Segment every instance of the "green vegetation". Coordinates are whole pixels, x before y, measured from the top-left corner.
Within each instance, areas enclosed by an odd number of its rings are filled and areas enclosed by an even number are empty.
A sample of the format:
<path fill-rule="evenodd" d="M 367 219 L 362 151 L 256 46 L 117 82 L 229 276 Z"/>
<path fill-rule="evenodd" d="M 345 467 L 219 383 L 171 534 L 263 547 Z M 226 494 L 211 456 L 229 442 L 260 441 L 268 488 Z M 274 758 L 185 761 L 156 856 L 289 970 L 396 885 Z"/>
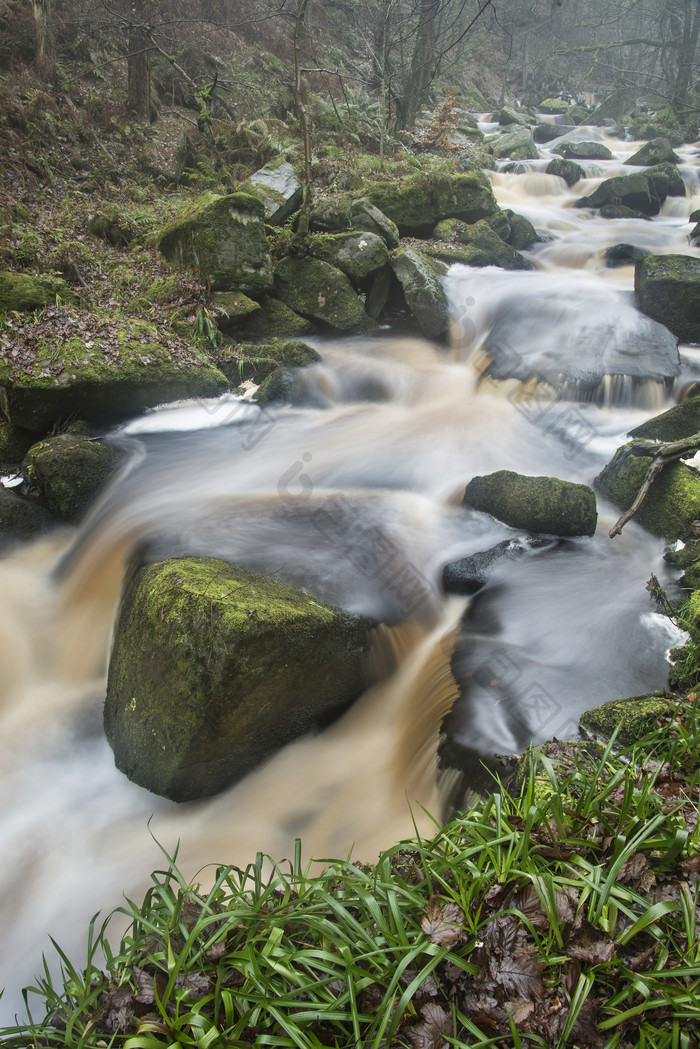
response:
<path fill-rule="evenodd" d="M 412 839 L 388 849 L 374 866 L 338 861 L 316 876 L 303 866 L 299 843 L 292 863 L 271 865 L 261 857 L 243 871 L 229 866 L 201 873 L 202 884 L 187 884 L 170 857 L 142 901 L 120 909 L 133 923 L 115 951 L 107 943 L 107 925 L 90 925 L 86 963 L 77 967 L 62 954 L 62 980 L 54 982 L 47 971 L 27 996 L 37 1021 L 1 1032 L 5 1049 L 33 1046 L 156 1048 L 163 1046 L 221 1047 L 263 1045 L 284 1047 L 433 1046 L 602 1047 L 693 1047 L 700 1018 L 700 952 L 697 929 L 700 834 L 697 827 L 700 733 L 697 695 L 693 694 L 670 709 L 635 747 L 616 757 L 612 747 L 560 746 L 557 760 L 533 753 L 522 791 L 513 795 L 502 789 L 454 819 L 430 841 Z"/>

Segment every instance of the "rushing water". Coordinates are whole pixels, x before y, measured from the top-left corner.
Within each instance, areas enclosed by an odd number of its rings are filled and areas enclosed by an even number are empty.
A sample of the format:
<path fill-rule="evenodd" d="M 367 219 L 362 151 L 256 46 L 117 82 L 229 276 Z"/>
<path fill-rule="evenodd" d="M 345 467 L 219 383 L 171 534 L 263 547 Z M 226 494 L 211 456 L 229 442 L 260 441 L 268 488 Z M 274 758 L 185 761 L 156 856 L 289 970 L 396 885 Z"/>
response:
<path fill-rule="evenodd" d="M 371 861 L 379 850 L 442 816 L 446 778 L 437 776 L 438 737 L 445 714 L 453 746 L 477 764 L 483 755 L 522 749 L 529 740 L 575 735 L 578 713 L 591 705 L 663 685 L 673 631 L 650 607 L 645 585 L 651 571 L 663 575 L 662 546 L 633 522 L 612 542 L 607 533 L 617 514 L 602 503 L 595 537 L 526 548 L 496 566 L 486 588 L 469 602 L 443 596 L 443 565 L 514 535 L 509 528 L 459 507 L 464 486 L 473 476 L 504 468 L 590 483 L 632 426 L 670 403 L 672 390 L 695 378 L 700 366 L 692 348 L 681 347 L 681 361 L 669 334 L 634 308 L 632 268 L 606 269 L 605 247 L 625 241 L 659 252 L 688 252 L 689 213 L 698 205 L 693 151 L 686 147 L 682 168 L 689 196 L 669 201 L 654 221 L 606 221 L 571 204 L 603 177 L 631 170 L 620 166 L 637 144 L 608 141 L 617 159 L 588 165 L 590 178 L 572 188 L 543 171 L 549 152 L 517 174 L 493 174 L 498 202 L 527 216 L 548 239 L 529 253 L 535 271 L 510 273 L 454 267 L 446 280 L 455 318 L 450 350 L 417 339 L 377 338 L 317 342 L 323 361 L 303 372 L 294 405 L 264 412 L 239 397 L 168 407 L 144 416 L 113 436 L 132 451 L 128 466 L 78 530 L 24 548 L 0 562 L 0 842 L 0 928 L 2 937 L 0 1022 L 11 1022 L 53 936 L 80 966 L 89 919 L 143 893 L 150 873 L 180 843 L 178 862 L 188 876 L 214 862 L 246 864 L 260 850 L 280 860 L 301 835 L 306 859 L 353 855 Z M 325 734 L 298 741 L 233 789 L 211 800 L 177 806 L 132 785 L 116 771 L 101 729 L 101 708 L 112 623 L 125 568 L 136 549 L 142 559 L 191 554 L 220 556 L 281 577 L 330 602 L 381 620 L 374 652 L 377 683 Z M 576 129 L 577 138 L 600 137 L 596 129 Z M 391 586 L 398 573 L 411 585 Z"/>

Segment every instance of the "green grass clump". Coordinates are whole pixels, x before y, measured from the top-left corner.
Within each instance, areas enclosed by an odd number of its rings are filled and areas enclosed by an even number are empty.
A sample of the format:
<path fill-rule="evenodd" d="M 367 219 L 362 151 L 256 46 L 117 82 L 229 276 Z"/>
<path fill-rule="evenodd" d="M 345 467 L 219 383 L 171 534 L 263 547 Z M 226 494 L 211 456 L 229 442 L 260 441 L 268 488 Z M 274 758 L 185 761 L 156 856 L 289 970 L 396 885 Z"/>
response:
<path fill-rule="evenodd" d="M 319 876 L 302 867 L 300 843 L 292 863 L 271 864 L 261 856 L 245 870 L 221 866 L 207 892 L 185 882 L 173 860 L 155 874 L 144 902 L 123 908 L 133 923 L 114 954 L 106 940 L 106 925 L 90 927 L 87 964 L 78 969 L 61 953 L 63 981 L 55 984 L 47 972 L 26 994 L 29 1005 L 38 995 L 43 1019 L 0 1032 L 5 1047 L 204 1047 L 428 1047 L 571 1047 L 695 1049 L 700 1021 L 700 945 L 697 926 L 700 835 L 697 828 L 699 729 L 697 697 L 693 694 L 661 718 L 654 731 L 619 758 L 610 744 L 601 754 L 572 747 L 556 761 L 532 754 L 530 775 L 517 797 L 501 789 L 469 811 L 455 817 L 428 842 L 417 838 L 388 849 L 374 866 L 335 861 Z M 548 775 L 553 790 L 536 801 L 535 781 Z"/>

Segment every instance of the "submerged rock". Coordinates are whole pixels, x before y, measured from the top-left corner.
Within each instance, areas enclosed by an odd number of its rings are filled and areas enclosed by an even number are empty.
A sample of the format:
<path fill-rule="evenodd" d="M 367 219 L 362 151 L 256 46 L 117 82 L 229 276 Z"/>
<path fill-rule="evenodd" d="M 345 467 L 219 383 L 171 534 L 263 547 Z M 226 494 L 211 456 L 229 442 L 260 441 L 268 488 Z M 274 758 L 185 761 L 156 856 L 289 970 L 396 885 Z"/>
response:
<path fill-rule="evenodd" d="M 487 550 L 481 551 L 447 564 L 443 571 L 443 587 L 449 593 L 473 595 L 484 587 L 494 566 L 505 560 L 519 556 L 524 552 L 524 547 L 512 540 L 508 539 Z"/>
<path fill-rule="evenodd" d="M 187 210 L 164 228 L 158 239 L 158 248 L 165 258 L 172 263 L 198 272 L 209 281 L 212 290 L 239 290 L 253 296 L 267 292 L 272 288 L 273 266 L 264 229 L 265 207 L 256 197 L 241 192 L 211 199 L 211 195 Z"/>
<path fill-rule="evenodd" d="M 164 561 L 138 570 L 122 599 L 110 662 L 104 718 L 106 734 L 115 754 L 115 763 L 128 777 L 151 791 L 179 801 L 212 795 L 240 779 L 294 738 L 328 724 L 354 701 L 368 684 L 365 662 L 373 623 L 324 605 L 301 591 L 219 560 L 192 558 Z"/>
<path fill-rule="evenodd" d="M 669 540 L 681 540 L 689 542 L 697 538 L 692 524 L 700 518 L 700 474 L 682 462 L 677 461 L 667 464 L 653 482 L 642 504 L 633 519 L 653 534 Z M 626 511 L 631 507 L 644 481 L 652 460 L 651 456 L 631 455 L 629 449 L 640 441 L 634 441 L 618 449 L 612 459 L 594 480 L 595 489 L 621 511 Z"/>
<path fill-rule="evenodd" d="M 641 311 L 667 327 L 682 341 L 700 342 L 700 259 L 691 256 L 667 255 L 647 256 L 637 263 L 635 271 L 635 290 Z"/>
<path fill-rule="evenodd" d="M 503 470 L 487 475 L 474 477 L 465 488 L 462 505 L 469 509 L 487 513 L 509 526 L 529 532 L 566 537 L 593 535 L 596 529 L 597 512 L 594 492 L 586 486 L 550 477 L 520 475 L 512 471 Z"/>

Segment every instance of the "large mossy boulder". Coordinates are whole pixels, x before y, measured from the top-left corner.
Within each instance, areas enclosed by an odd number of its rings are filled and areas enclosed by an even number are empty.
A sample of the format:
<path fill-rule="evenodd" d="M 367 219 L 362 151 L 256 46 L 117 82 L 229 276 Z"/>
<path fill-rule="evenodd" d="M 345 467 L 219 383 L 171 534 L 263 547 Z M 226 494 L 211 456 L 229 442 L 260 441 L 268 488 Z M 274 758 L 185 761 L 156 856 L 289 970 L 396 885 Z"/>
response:
<path fill-rule="evenodd" d="M 598 516 L 594 491 L 584 485 L 545 476 L 525 476 L 506 469 L 487 475 L 474 477 L 465 488 L 462 505 L 468 509 L 486 513 L 512 527 L 531 533 L 569 537 L 594 535 Z"/>
<path fill-rule="evenodd" d="M 209 281 L 212 290 L 240 290 L 254 297 L 269 291 L 272 287 L 273 267 L 264 228 L 265 208 L 262 202 L 251 195 L 239 192 L 220 197 L 207 196 L 204 201 L 189 208 L 164 228 L 158 239 L 158 249 L 170 263 L 198 272 Z"/>
<path fill-rule="evenodd" d="M 243 316 L 236 317 L 235 321 L 219 322 L 219 327 L 229 333 L 234 334 L 245 341 L 278 337 L 297 337 L 313 334 L 318 328 L 308 317 L 303 317 L 279 300 L 271 296 L 263 296 L 257 304 L 259 308 Z"/>
<path fill-rule="evenodd" d="M 101 490 L 124 462 L 125 454 L 121 450 L 83 436 L 64 433 L 46 439 L 32 446 L 21 464 L 26 487 L 31 494 L 37 496 L 50 512 L 63 520 L 75 522 L 83 517 Z"/>
<path fill-rule="evenodd" d="M 700 476 L 694 469 L 677 460 L 666 465 L 653 482 L 633 519 L 653 534 L 671 541 L 680 539 L 687 543 L 697 538 L 692 524 L 700 518 Z M 621 511 L 626 511 L 631 507 L 643 484 L 652 461 L 651 456 L 630 454 L 630 448 L 639 445 L 640 441 L 633 441 L 619 448 L 612 459 L 595 479 L 594 486 L 599 493 Z"/>
<path fill-rule="evenodd" d="M 214 559 L 189 558 L 159 562 L 137 570 L 122 600 L 110 662 L 104 717 L 105 730 L 118 768 L 134 781 L 156 793 L 181 802 L 213 794 L 240 779 L 298 736 L 325 726 L 350 706 L 368 684 L 365 658 L 370 642 L 372 622 L 332 608 L 278 581 Z"/>
<path fill-rule="evenodd" d="M 302 258 L 290 255 L 282 259 L 276 266 L 274 280 L 276 296 L 286 305 L 297 313 L 313 318 L 339 331 L 367 330 L 371 323 L 364 310 L 363 304 L 347 276 L 339 269 L 322 260 L 308 257 Z"/>
<path fill-rule="evenodd" d="M 541 101 L 536 107 L 537 111 L 546 115 L 562 115 L 566 113 L 570 106 L 569 102 L 559 98 L 548 97 Z"/>
<path fill-rule="evenodd" d="M 299 340 L 288 340 L 246 344 L 236 343 L 232 344 L 224 343 L 217 351 L 217 365 L 234 386 L 248 379 L 259 384 L 279 368 L 304 367 L 321 361 L 321 356 L 316 350 Z"/>
<path fill-rule="evenodd" d="M 449 263 L 456 262 L 475 267 L 495 266 L 509 270 L 530 270 L 532 266 L 530 262 L 497 234 L 484 219 L 470 225 L 456 220 L 449 219 L 437 224 L 434 233 L 434 239 L 440 243 L 432 244 L 424 248 L 425 253 Z"/>
<path fill-rule="evenodd" d="M 336 234 L 318 235 L 312 239 L 310 251 L 312 256 L 320 259 L 341 270 L 356 287 L 360 286 L 374 273 L 381 269 L 388 263 L 389 253 L 385 242 L 378 234 L 367 231 L 357 232 L 349 231 Z"/>
<path fill-rule="evenodd" d="M 627 209 L 652 217 L 659 214 L 662 205 L 668 196 L 685 196 L 685 185 L 678 169 L 671 164 L 662 164 L 627 176 L 615 176 L 602 182 L 591 194 L 578 199 L 574 206 L 578 207 L 607 208 L 606 217 L 614 217 L 614 209 Z"/>
<path fill-rule="evenodd" d="M 427 338 L 436 339 L 442 338 L 448 330 L 450 317 L 448 301 L 439 274 L 435 268 L 436 264 L 413 248 L 400 248 L 392 254 L 390 265 L 402 289 L 406 304 L 416 320 L 422 332 Z"/>
<path fill-rule="evenodd" d="M 428 237 L 436 225 L 443 218 L 457 218 L 469 224 L 493 215 L 499 210 L 487 177 L 481 172 L 472 171 L 461 174 L 433 173 L 421 173 L 398 182 L 375 182 L 368 188 L 368 196 L 371 202 L 394 222 L 402 236 Z"/>
<path fill-rule="evenodd" d="M 202 354 L 190 344 L 173 336 L 164 341 L 156 327 L 149 322 L 94 312 L 82 319 L 78 316 L 72 330 L 84 329 L 80 336 L 65 338 L 65 328 L 45 338 L 37 345 L 30 367 L 0 360 L 0 387 L 4 392 L 7 415 L 12 423 L 36 433 L 47 433 L 54 425 L 77 417 L 101 425 L 122 421 L 158 404 L 185 398 L 216 396 L 226 391 L 229 385 L 224 375 Z"/>
<path fill-rule="evenodd" d="M 615 745 L 622 749 L 633 745 L 654 729 L 659 718 L 669 714 L 676 707 L 672 697 L 652 694 L 610 701 L 599 706 L 585 711 L 580 715 L 580 725 L 586 733 L 596 740 L 608 742 L 615 733 Z"/>
<path fill-rule="evenodd" d="M 700 432 L 700 396 L 696 395 L 670 408 L 666 411 L 648 420 L 629 431 L 629 437 L 666 441 L 674 441 L 689 437 Z"/>
<path fill-rule="evenodd" d="M 681 158 L 675 152 L 668 138 L 660 137 L 646 143 L 634 154 L 625 161 L 625 165 L 648 166 L 654 166 L 666 163 L 678 164 Z"/>
<path fill-rule="evenodd" d="M 678 255 L 646 256 L 635 266 L 635 289 L 640 309 L 646 314 L 667 327 L 682 341 L 700 342 L 700 259 L 692 256 Z"/>
<path fill-rule="evenodd" d="M 565 140 L 555 147 L 554 152 L 560 155 L 563 159 L 577 161 L 610 160 L 614 159 L 612 151 L 601 142 L 589 141 L 577 141 Z"/>

